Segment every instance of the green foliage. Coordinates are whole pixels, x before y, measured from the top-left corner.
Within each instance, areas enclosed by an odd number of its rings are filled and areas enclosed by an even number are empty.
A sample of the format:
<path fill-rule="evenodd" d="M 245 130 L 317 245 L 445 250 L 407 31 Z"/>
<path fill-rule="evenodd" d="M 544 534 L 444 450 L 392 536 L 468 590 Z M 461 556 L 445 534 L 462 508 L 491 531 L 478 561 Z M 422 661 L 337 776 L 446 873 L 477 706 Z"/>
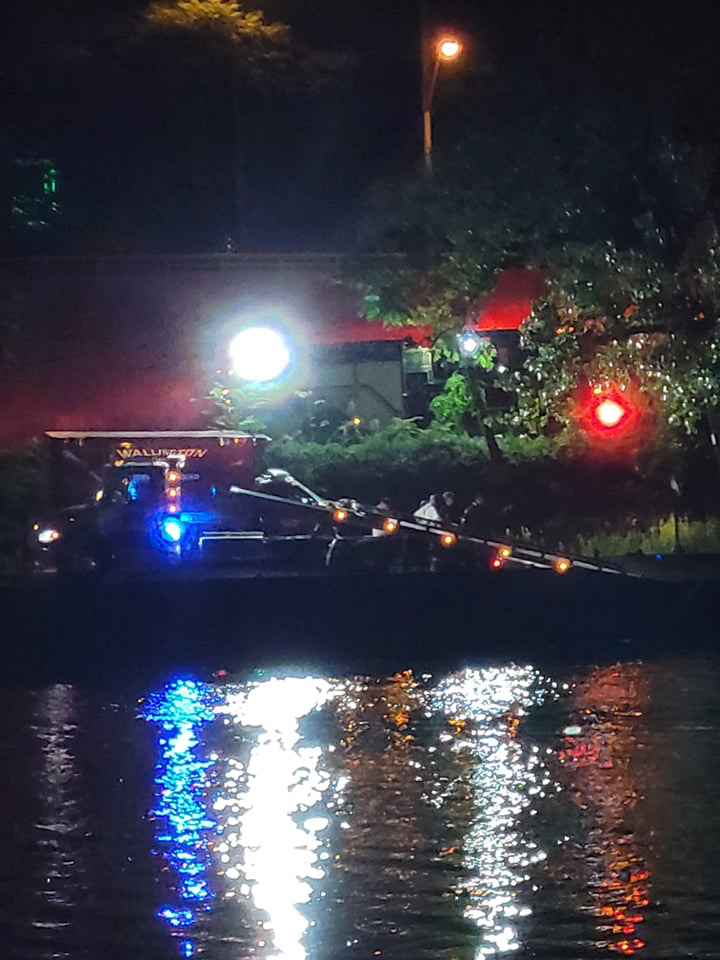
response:
<path fill-rule="evenodd" d="M 322 413 L 324 402 L 313 402 L 309 392 L 293 388 L 293 383 L 248 384 L 228 386 L 217 381 L 211 389 L 207 398 L 211 405 L 205 410 L 205 416 L 215 427 L 252 433 L 269 434 L 274 437 L 289 436 L 302 436 L 306 439 L 324 438 L 349 426 L 336 417 L 330 422 L 325 422 Z"/>
<path fill-rule="evenodd" d="M 579 537 L 573 546 L 582 555 L 591 555 L 596 551 L 605 557 L 620 557 L 639 552 L 650 556 L 672 554 L 677 548 L 688 553 L 716 555 L 720 553 L 720 522 L 717 518 L 695 521 L 682 518 L 677 521 L 677 531 L 674 517 L 667 517 L 648 527 L 636 527 L 620 532 L 600 532 L 588 537 Z"/>
<path fill-rule="evenodd" d="M 484 371 L 489 372 L 494 368 L 497 357 L 497 349 L 491 341 L 485 340 L 479 347 L 474 359 L 478 366 Z"/>
<path fill-rule="evenodd" d="M 660 424 L 659 442 L 668 443 L 696 432 L 707 412 L 720 402 L 720 327 L 706 317 L 715 317 L 719 305 L 700 297 L 697 286 L 649 249 L 620 251 L 610 244 L 594 244 L 563 251 L 565 259 L 549 282 L 547 299 L 535 305 L 533 314 L 523 327 L 521 343 L 528 356 L 512 384 L 519 400 L 511 424 L 539 433 L 553 422 L 563 427 L 571 427 L 577 391 L 586 384 L 631 386 L 645 395 Z"/>
<path fill-rule="evenodd" d="M 268 431 L 268 419 L 267 414 L 270 398 L 266 390 L 243 386 L 230 388 L 220 383 L 215 383 L 210 390 L 207 399 L 211 401 L 212 407 L 206 412 L 213 425 L 222 429 L 262 433 Z"/>
<path fill-rule="evenodd" d="M 598 103 L 575 118 L 540 97 L 535 114 L 515 110 L 509 89 L 505 111 L 500 93 L 492 121 L 460 136 L 451 154 L 437 154 L 434 177 L 379 186 L 367 235 L 368 248 L 391 250 L 398 258 L 382 265 L 371 258 L 359 267 L 374 314 L 394 324 L 400 317 L 431 326 L 436 353 L 444 354 L 459 331 L 479 314 L 500 270 L 517 265 L 539 268 L 547 276 L 548 290 L 521 332 L 526 361 L 516 375 L 494 376 L 495 384 L 517 395 L 517 405 L 502 425 L 505 432 L 557 435 L 572 433 L 577 391 L 587 384 L 630 383 L 645 396 L 658 422 L 657 442 L 678 445 L 697 432 L 720 401 L 720 262 L 714 218 L 720 213 L 713 173 L 716 156 L 697 143 L 691 147 L 677 138 L 638 102 L 636 114 L 621 118 Z M 484 392 L 468 383 L 468 397 L 455 382 L 434 409 L 448 423 L 466 423 L 469 411 L 485 429 L 496 430 L 488 415 Z"/>
<path fill-rule="evenodd" d="M 597 463 L 573 456 L 568 448 L 562 452 L 546 438 L 507 436 L 502 440 L 504 463 L 491 468 L 485 440 L 436 423 L 424 431 L 411 421 L 395 421 L 375 433 L 354 442 L 317 444 L 288 439 L 271 442 L 266 455 L 268 465 L 283 467 L 319 491 L 333 497 L 352 496 L 369 503 L 389 495 L 399 511 L 410 512 L 428 493 L 454 489 L 461 504 L 468 503 L 476 491 L 481 491 L 488 506 L 488 533 L 525 537 L 546 547 L 589 552 L 608 546 L 611 537 L 627 538 L 628 550 L 657 543 L 656 530 L 678 505 L 677 499 L 660 470 L 643 474 L 627 463 Z M 696 491 L 689 491 L 681 509 L 691 512 L 688 529 L 709 531 L 716 521 L 704 519 L 714 507 L 707 478 L 700 478 Z M 698 532 L 687 538 L 687 550 L 701 545 Z"/>
<path fill-rule="evenodd" d="M 443 392 L 434 398 L 430 405 L 431 411 L 438 422 L 448 426 L 458 427 L 463 423 L 470 409 L 471 403 L 471 398 L 468 391 L 465 377 L 460 373 L 454 373 L 449 377 L 444 386 Z"/>
<path fill-rule="evenodd" d="M 286 467 L 305 482 L 323 492 L 336 497 L 351 495 L 372 502 L 384 495 L 390 495 L 396 503 L 412 507 L 430 492 L 450 487 L 470 489 L 479 481 L 487 466 L 488 456 L 485 442 L 437 424 L 423 430 L 412 421 L 396 420 L 363 438 L 350 442 L 310 443 L 289 439 L 274 440 L 267 452 L 268 465 Z"/>

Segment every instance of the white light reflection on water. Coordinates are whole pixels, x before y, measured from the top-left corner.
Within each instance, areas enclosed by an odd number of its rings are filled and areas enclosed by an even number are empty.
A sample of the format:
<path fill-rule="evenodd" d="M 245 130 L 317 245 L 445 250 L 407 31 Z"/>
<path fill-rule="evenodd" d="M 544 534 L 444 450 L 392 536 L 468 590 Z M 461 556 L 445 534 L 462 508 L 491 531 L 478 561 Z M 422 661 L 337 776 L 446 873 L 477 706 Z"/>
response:
<path fill-rule="evenodd" d="M 48 887 L 45 893 L 46 900 L 56 905 L 73 906 L 66 887 L 61 881 L 69 878 L 76 865 L 71 839 L 82 830 L 73 783 L 78 777 L 73 749 L 76 730 L 76 700 L 74 688 L 63 684 L 56 684 L 38 696 L 36 734 L 42 745 L 42 780 L 43 814 L 35 827 L 46 835 L 43 844 L 49 852 Z"/>
<path fill-rule="evenodd" d="M 37 695 L 33 731 L 41 746 L 42 760 L 38 777 L 41 812 L 35 827 L 37 849 L 42 852 L 41 860 L 44 881 L 40 894 L 42 901 L 32 919 L 32 927 L 52 941 L 52 956 L 58 958 L 69 957 L 71 953 L 64 949 L 64 941 L 75 921 L 77 908 L 87 896 L 82 843 L 87 828 L 77 799 L 81 796 L 75 751 L 78 717 L 77 693 L 71 685 L 55 684 Z"/>
<path fill-rule="evenodd" d="M 300 907 L 311 899 L 313 884 L 325 876 L 322 863 L 327 858 L 322 837 L 329 821 L 311 811 L 330 785 L 329 776 L 320 769 L 321 748 L 303 745 L 299 721 L 331 700 L 341 690 L 328 681 L 310 677 L 273 679 L 229 692 L 226 702 L 216 709 L 231 724 L 258 729 L 246 765 L 237 757 L 227 757 L 219 796 L 215 804 L 220 836 L 215 847 L 226 877 L 234 885 L 232 892 L 248 899 L 266 920 L 258 920 L 255 952 L 285 960 L 303 960 L 308 955 L 302 941 L 310 925 Z"/>
<path fill-rule="evenodd" d="M 455 781 L 445 784 L 431 796 L 431 801 L 438 809 L 452 802 L 452 793 L 462 783 L 471 785 L 474 813 L 463 846 L 463 861 L 468 874 L 458 886 L 469 899 L 464 914 L 482 930 L 481 942 L 476 951 L 476 960 L 512 953 L 521 949 L 518 920 L 531 914 L 531 907 L 523 897 L 522 886 L 529 881 L 528 868 L 547 856 L 521 829 L 520 818 L 536 799 L 555 789 L 537 750 L 521 744 L 516 735 L 519 720 L 531 706 L 539 705 L 547 694 L 537 671 L 530 667 L 509 666 L 477 670 L 469 669 L 442 680 L 432 693 L 433 706 L 447 716 L 450 725 L 439 737 L 456 755 L 461 771 Z"/>

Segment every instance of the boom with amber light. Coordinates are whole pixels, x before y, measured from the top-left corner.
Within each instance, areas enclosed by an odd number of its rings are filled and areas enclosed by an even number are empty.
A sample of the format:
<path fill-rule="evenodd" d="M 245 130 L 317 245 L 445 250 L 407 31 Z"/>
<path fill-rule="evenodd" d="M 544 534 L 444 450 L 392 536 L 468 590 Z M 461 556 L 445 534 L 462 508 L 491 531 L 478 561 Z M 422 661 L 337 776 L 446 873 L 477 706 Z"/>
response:
<path fill-rule="evenodd" d="M 492 552 L 494 556 L 491 568 L 500 570 L 506 563 L 528 568 L 552 570 L 559 574 L 567 574 L 572 568 L 609 574 L 634 576 L 618 567 L 581 556 L 569 556 L 522 543 L 465 533 L 462 528 L 455 525 L 432 524 L 398 516 L 391 517 L 352 501 L 327 501 L 321 504 L 305 504 L 285 498 L 248 489 L 232 486 L 229 491 L 233 496 L 246 497 L 285 506 L 294 512 L 304 511 L 330 518 L 337 527 L 351 526 L 381 530 L 387 536 L 403 535 L 410 538 L 433 542 L 446 550 L 451 550 L 461 545 L 473 551 Z"/>

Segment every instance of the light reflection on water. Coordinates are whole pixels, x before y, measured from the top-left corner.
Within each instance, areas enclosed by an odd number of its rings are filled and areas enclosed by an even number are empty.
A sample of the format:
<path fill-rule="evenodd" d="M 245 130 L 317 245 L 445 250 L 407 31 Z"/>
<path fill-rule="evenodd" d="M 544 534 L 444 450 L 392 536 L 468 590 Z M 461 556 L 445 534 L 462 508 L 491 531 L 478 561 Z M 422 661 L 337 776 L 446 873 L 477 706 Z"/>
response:
<path fill-rule="evenodd" d="M 0 905 L 13 903 L 10 958 L 123 956 L 131 930 L 144 940 L 143 960 L 199 956 L 214 960 L 370 960 L 485 960 L 516 956 L 595 958 L 621 955 L 666 958 L 691 955 L 720 960 L 720 780 L 715 767 L 720 718 L 719 667 L 680 661 L 672 665 L 619 664 L 553 680 L 522 664 L 473 668 L 429 676 L 406 671 L 387 677 L 260 674 L 245 682 L 176 680 L 146 696 L 138 712 L 128 704 L 105 708 L 97 730 L 92 721 L 98 703 L 70 686 L 55 685 L 26 699 L 26 720 L 0 744 L 0 763 L 11 773 L 0 799 Z M 132 785 L 126 783 L 127 768 L 140 760 Z M 143 760 L 152 742 L 154 762 Z"/>
<path fill-rule="evenodd" d="M 321 838 L 329 823 L 328 818 L 311 814 L 311 808 L 321 801 L 331 782 L 318 768 L 322 750 L 319 746 L 301 746 L 300 719 L 327 703 L 335 692 L 330 682 L 309 678 L 275 679 L 227 692 L 226 701 L 217 711 L 234 725 L 256 731 L 245 769 L 236 757 L 227 756 L 224 783 L 213 805 L 220 822 L 220 839 L 216 844 L 221 874 L 233 883 L 230 893 L 252 899 L 253 909 L 266 919 L 256 920 L 258 953 L 271 953 L 282 960 L 304 960 L 306 953 L 302 941 L 310 922 L 299 909 L 310 900 L 313 892 L 312 882 L 322 880 L 326 874 L 321 862 L 329 857 Z"/>
<path fill-rule="evenodd" d="M 521 823 L 521 814 L 537 800 L 543 799 L 554 786 L 537 749 L 522 745 L 517 734 L 521 717 L 533 706 L 539 706 L 548 694 L 538 674 L 530 666 L 467 670 L 443 680 L 431 693 L 431 705 L 446 715 L 451 732 L 442 729 L 438 738 L 456 758 L 456 775 L 430 798 L 441 809 L 464 784 L 467 788 L 470 811 L 463 849 L 466 876 L 459 886 L 467 895 L 465 914 L 480 929 L 480 942 L 475 953 L 478 960 L 518 951 L 522 947 L 518 922 L 532 913 L 526 885 L 530 882 L 529 867 L 547 857 Z"/>
<path fill-rule="evenodd" d="M 565 726 L 563 747 L 558 754 L 561 780 L 572 793 L 585 816 L 587 863 L 590 870 L 588 889 L 591 910 L 597 918 L 598 942 L 611 951 L 630 957 L 646 948 L 642 932 L 648 909 L 651 877 L 632 819 L 642 798 L 641 758 L 633 757 L 637 750 L 637 729 L 648 701 L 648 683 L 640 664 L 627 664 L 621 671 L 614 667 L 595 669 L 577 684 L 571 699 L 575 723 Z"/>
<path fill-rule="evenodd" d="M 82 900 L 84 893 L 85 866 L 77 841 L 86 829 L 78 800 L 79 778 L 75 753 L 75 739 L 77 730 L 76 693 L 70 685 L 57 684 L 38 694 L 36 702 L 36 722 L 32 728 L 41 748 L 41 764 L 38 778 L 42 786 L 40 815 L 35 823 L 36 839 L 45 880 L 40 896 L 44 904 L 32 920 L 32 925 L 43 937 L 56 942 L 52 955 L 57 958 L 71 956 L 57 941 L 71 931 L 76 903 Z"/>
<path fill-rule="evenodd" d="M 160 724 L 160 801 L 154 810 L 164 824 L 159 840 L 166 845 L 167 862 L 178 873 L 181 908 L 163 907 L 158 916 L 190 933 L 200 905 L 209 911 L 214 887 L 222 887 L 224 899 L 235 900 L 246 931 L 243 942 L 253 956 L 274 956 L 282 960 L 306 960 L 308 930 L 317 923 L 303 906 L 332 892 L 331 872 L 358 872 L 358 859 L 372 857 L 385 834 L 380 818 L 392 825 L 392 837 L 385 839 L 385 853 L 398 869 L 380 863 L 375 880 L 379 885 L 415 880 L 413 861 L 449 855 L 460 877 L 436 893 L 453 897 L 458 912 L 478 930 L 472 954 L 478 960 L 516 952 L 522 945 L 519 923 L 531 914 L 529 869 L 546 857 L 521 820 L 524 811 L 555 789 L 537 748 L 521 744 L 517 728 L 527 711 L 558 692 L 531 667 L 510 666 L 458 672 L 439 681 L 402 672 L 384 683 L 363 678 L 347 680 L 290 677 L 217 687 L 214 706 L 200 686 L 184 680 L 151 697 L 143 715 Z M 390 889 L 383 904 L 360 892 L 366 915 L 345 931 L 345 948 L 361 948 L 380 934 L 407 934 Z M 417 827 L 424 806 L 463 824 L 459 849 L 422 851 L 425 839 Z M 232 728 L 232 748 L 198 752 L 197 727 L 214 719 Z M 326 741 L 309 744 L 301 733 L 302 719 L 323 710 Z M 182 940 L 181 949 L 189 957 L 195 951 L 192 940 Z M 443 757 L 444 775 L 436 776 L 437 756 Z M 380 797 L 387 806 L 381 811 L 371 805 Z"/>
<path fill-rule="evenodd" d="M 203 726 L 215 720 L 214 706 L 219 699 L 209 687 L 191 680 L 178 680 L 147 699 L 141 715 L 158 726 L 157 746 L 159 755 L 155 768 L 155 802 L 151 814 L 158 826 L 155 838 L 160 852 L 177 878 L 175 886 L 175 902 L 163 904 L 157 914 L 175 929 L 191 929 L 197 922 L 200 911 L 210 912 L 214 895 L 211 877 L 213 873 L 210 850 L 210 836 L 216 824 L 208 809 L 208 798 L 215 786 L 214 767 L 218 755 L 207 753 L 199 738 Z M 183 939 L 180 950 L 186 958 L 194 954 L 193 940 Z"/>

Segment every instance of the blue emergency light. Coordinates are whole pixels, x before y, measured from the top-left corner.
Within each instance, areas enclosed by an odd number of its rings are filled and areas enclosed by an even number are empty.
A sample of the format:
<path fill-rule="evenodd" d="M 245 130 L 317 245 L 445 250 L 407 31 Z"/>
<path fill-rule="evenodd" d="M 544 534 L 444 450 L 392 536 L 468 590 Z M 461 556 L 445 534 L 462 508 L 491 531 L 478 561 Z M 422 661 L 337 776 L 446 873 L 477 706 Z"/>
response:
<path fill-rule="evenodd" d="M 160 525 L 160 532 L 162 539 L 171 544 L 178 544 L 184 537 L 186 528 L 182 521 L 172 516 L 163 518 Z"/>

